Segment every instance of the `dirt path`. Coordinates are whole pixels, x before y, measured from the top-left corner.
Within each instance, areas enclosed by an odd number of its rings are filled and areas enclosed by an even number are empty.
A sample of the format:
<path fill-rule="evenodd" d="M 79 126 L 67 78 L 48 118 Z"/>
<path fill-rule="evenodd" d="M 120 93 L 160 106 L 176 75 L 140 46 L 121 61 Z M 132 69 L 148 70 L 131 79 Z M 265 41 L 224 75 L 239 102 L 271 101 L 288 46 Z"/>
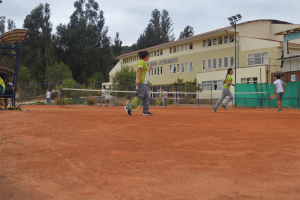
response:
<path fill-rule="evenodd" d="M 77 106 L 61 109 L 56 106 L 24 106 L 29 112 L 9 111 L 0 111 L 0 200 L 17 199 L 67 199 L 179 199 L 238 200 L 242 199 L 257 200 L 300 200 L 300 110 L 285 110 L 277 114 L 275 109 L 230 109 L 226 111 L 219 109 L 217 114 L 209 108 L 188 108 L 180 107 L 166 108 L 151 108 L 154 116 L 149 117 L 141 116 L 141 112 L 135 113 L 130 117 L 126 115 L 123 107 L 104 108 Z"/>

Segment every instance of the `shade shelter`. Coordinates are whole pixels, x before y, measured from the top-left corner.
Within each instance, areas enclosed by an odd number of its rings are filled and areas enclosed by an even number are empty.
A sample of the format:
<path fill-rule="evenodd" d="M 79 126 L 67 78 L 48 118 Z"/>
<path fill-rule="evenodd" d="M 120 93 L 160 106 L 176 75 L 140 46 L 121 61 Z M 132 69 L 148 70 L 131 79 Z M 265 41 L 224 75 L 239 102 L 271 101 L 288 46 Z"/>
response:
<path fill-rule="evenodd" d="M 11 98 L 13 107 L 15 108 L 15 97 L 17 89 L 17 86 L 19 71 L 22 55 L 22 50 L 19 46 L 19 45 L 24 43 L 27 37 L 28 37 L 29 31 L 28 29 L 15 29 L 13 30 L 5 33 L 0 36 L 0 59 L 4 56 L 14 56 L 15 58 L 15 62 L 14 71 L 8 69 L 3 66 L 2 66 L 0 70 L 1 74 L 9 74 L 14 77 L 13 78 L 12 82 L 13 86 L 13 91 L 8 93 L 9 92 L 5 91 L 7 86 L 6 87 L 4 83 L 6 80 L 6 76 L 3 76 L 0 80 L 1 87 L 0 94 L 0 99 L 4 99 L 5 103 L 5 109 L 7 109 L 7 98 Z"/>

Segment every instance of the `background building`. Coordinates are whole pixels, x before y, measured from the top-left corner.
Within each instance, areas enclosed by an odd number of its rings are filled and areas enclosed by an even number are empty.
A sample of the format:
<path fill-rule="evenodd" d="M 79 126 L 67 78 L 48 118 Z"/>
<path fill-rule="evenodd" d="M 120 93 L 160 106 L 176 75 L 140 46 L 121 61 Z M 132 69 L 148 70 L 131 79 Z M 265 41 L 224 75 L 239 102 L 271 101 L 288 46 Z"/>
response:
<path fill-rule="evenodd" d="M 234 29 L 230 26 L 208 32 L 145 49 L 150 52 L 150 58 L 147 64 L 153 67 L 153 70 L 149 72 L 149 80 L 153 86 L 165 86 L 170 85 L 176 81 L 178 77 L 187 81 L 193 81 L 196 77 L 197 83 L 202 84 L 204 92 L 214 90 L 221 93 L 222 87 L 222 82 L 226 75 L 227 69 L 230 67 L 234 68 L 234 52 L 235 48 L 234 43 Z M 298 28 L 299 25 L 277 20 L 267 20 L 255 20 L 237 24 L 237 73 L 237 80 L 233 80 L 237 83 L 253 84 L 254 83 L 268 83 L 272 82 L 272 74 L 284 72 L 285 71 L 280 67 L 281 61 L 277 59 L 282 57 L 281 51 L 284 49 L 284 39 L 283 35 L 274 34 L 290 29 Z M 111 83 L 103 83 L 107 85 L 111 84 L 113 75 L 124 66 L 129 66 L 135 69 L 138 61 L 137 51 L 121 55 L 117 57 L 120 61 L 109 73 Z M 300 54 L 300 39 L 294 39 L 293 43 L 289 43 L 289 54 Z M 231 88 L 232 92 L 235 89 Z"/>

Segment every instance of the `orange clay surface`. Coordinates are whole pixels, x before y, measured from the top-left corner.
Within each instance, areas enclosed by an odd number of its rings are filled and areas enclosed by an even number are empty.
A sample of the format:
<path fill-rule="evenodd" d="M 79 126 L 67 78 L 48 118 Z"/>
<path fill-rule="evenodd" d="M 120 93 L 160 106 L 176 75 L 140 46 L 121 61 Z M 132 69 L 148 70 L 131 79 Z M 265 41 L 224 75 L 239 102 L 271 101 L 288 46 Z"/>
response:
<path fill-rule="evenodd" d="M 245 200 L 300 200 L 300 114 L 299 110 L 284 109 L 282 113 L 277 113 L 275 109 L 238 109 L 230 108 L 225 112 L 221 107 L 216 114 L 209 108 L 197 108 L 168 106 L 168 108 L 150 107 L 154 115 L 149 117 L 141 116 L 142 112 L 134 113 L 131 117 L 126 114 L 123 107 L 109 107 L 69 106 L 63 109 L 56 106 L 24 106 L 29 112 L 11 111 L 0 111 L 0 200 L 21 199 L 45 200 L 52 199 L 74 200 L 89 199 L 154 199 Z"/>

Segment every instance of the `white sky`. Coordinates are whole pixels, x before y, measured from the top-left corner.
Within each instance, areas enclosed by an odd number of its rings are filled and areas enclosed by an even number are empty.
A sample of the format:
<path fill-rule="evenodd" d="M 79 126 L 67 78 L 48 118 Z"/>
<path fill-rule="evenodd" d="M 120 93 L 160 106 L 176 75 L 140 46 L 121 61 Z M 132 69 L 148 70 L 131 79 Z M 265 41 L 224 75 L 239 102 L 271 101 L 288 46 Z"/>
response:
<path fill-rule="evenodd" d="M 168 11 L 172 21 L 175 35 L 177 40 L 181 31 L 188 25 L 194 27 L 194 35 L 228 26 L 230 22 L 226 19 L 231 15 L 241 14 L 243 18 L 241 21 L 242 22 L 258 19 L 274 19 L 300 24 L 299 12 L 300 4 L 300 0 L 221 0 L 152 0 L 148 1 L 134 0 L 95 0 L 98 2 L 100 9 L 104 11 L 104 16 L 106 20 L 105 26 L 109 27 L 108 35 L 113 39 L 118 31 L 120 34 L 120 38 L 123 42 L 123 45 L 131 45 L 136 42 L 139 36 L 144 30 L 148 23 L 151 17 L 151 12 L 155 9 L 161 11 L 165 9 Z M 74 10 L 74 0 L 1 0 L 4 1 L 0 5 L 0 16 L 6 16 L 6 19 L 11 19 L 15 21 L 17 28 L 22 28 L 25 17 L 40 3 L 49 3 L 52 15 L 50 20 L 53 22 L 53 33 L 56 33 L 56 28 L 60 23 L 67 24 L 71 15 Z"/>

